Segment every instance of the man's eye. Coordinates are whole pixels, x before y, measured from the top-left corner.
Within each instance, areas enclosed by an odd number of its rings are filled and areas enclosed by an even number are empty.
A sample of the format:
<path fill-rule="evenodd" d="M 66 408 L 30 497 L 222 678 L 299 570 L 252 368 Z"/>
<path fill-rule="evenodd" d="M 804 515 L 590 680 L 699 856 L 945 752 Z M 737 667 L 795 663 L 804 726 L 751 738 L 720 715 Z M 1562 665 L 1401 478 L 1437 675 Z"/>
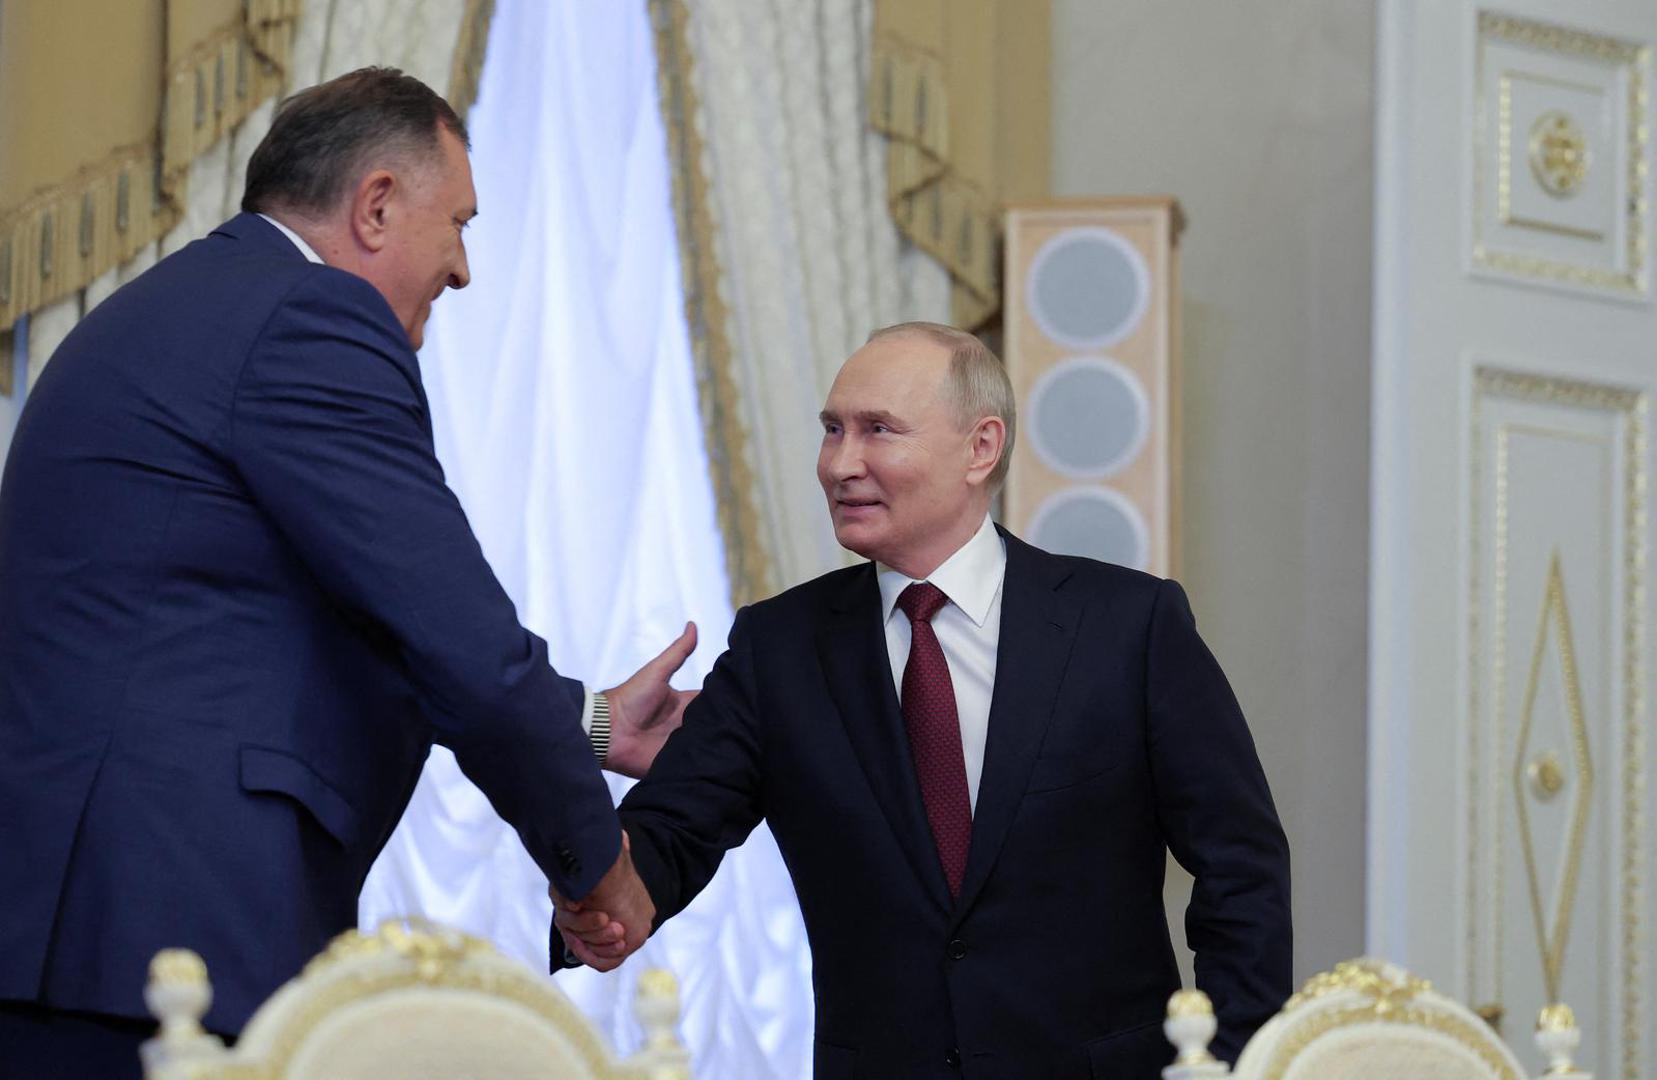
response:
<path fill-rule="evenodd" d="M 880 423 L 871 424 L 871 430 L 878 434 L 883 434 L 889 432 L 890 429 L 884 424 Z"/>

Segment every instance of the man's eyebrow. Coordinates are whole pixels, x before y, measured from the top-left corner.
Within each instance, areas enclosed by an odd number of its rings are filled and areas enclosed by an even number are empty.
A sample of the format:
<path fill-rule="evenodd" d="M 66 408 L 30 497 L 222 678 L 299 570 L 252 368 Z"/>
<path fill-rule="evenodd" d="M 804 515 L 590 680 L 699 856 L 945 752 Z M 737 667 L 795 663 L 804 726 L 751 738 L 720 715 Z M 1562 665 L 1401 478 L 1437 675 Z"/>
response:
<path fill-rule="evenodd" d="M 892 427 L 903 427 L 895 415 L 886 410 L 861 410 L 853 413 L 852 418 L 860 423 L 865 425 L 880 424 Z M 839 414 L 825 408 L 819 414 L 819 420 L 823 423 L 841 423 L 842 419 Z"/>

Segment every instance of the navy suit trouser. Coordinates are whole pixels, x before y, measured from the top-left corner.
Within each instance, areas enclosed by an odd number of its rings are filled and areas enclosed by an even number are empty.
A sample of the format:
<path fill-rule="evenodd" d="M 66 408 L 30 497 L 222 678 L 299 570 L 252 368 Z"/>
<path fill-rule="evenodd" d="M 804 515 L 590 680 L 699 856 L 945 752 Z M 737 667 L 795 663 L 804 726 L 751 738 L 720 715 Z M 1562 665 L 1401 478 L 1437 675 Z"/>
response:
<path fill-rule="evenodd" d="M 155 1022 L 95 1013 L 59 1011 L 30 1002 L 0 1002 L 0 1080 L 139 1080 L 143 1076 L 138 1047 L 158 1030 Z"/>

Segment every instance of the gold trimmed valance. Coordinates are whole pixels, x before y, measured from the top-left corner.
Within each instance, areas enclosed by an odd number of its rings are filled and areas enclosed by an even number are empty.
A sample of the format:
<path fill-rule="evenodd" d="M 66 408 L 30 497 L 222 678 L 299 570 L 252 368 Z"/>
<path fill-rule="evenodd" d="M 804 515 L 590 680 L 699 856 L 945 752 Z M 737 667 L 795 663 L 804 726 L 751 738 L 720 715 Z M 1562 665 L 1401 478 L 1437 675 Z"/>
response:
<path fill-rule="evenodd" d="M 20 316 L 72 295 L 167 231 L 179 218 L 189 163 L 282 86 L 301 0 L 54 0 L 52 4 L 0 3 L 0 170 L 0 333 L 10 328 Z"/>
<path fill-rule="evenodd" d="M 889 137 L 887 198 L 895 223 L 908 239 L 940 261 L 952 273 L 954 320 L 963 327 L 978 328 L 1000 311 L 1001 208 L 1008 201 L 1047 196 L 1050 172 L 1049 0 L 876 0 L 871 80 L 867 97 L 871 126 Z"/>

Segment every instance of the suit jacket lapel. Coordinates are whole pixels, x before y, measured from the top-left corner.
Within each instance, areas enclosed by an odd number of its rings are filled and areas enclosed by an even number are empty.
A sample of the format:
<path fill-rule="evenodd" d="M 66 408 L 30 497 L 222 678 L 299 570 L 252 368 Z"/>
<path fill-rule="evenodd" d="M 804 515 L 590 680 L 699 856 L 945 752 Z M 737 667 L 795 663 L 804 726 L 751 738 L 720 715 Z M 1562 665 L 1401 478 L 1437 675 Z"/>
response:
<path fill-rule="evenodd" d="M 852 575 L 850 585 L 835 598 L 819 636 L 819 650 L 827 682 L 851 742 L 877 800 L 927 894 L 946 911 L 951 903 L 947 884 L 927 820 L 900 711 L 881 618 L 879 591 L 872 563 Z"/>
<path fill-rule="evenodd" d="M 1048 727 L 1080 622 L 1079 604 L 1059 588 L 1071 573 L 1065 563 L 1027 545 L 1004 531 L 1007 559 L 1002 596 L 1001 625 L 984 760 L 966 870 L 956 912 L 966 912 L 989 875 L 1026 788 L 1028 778 Z"/>

